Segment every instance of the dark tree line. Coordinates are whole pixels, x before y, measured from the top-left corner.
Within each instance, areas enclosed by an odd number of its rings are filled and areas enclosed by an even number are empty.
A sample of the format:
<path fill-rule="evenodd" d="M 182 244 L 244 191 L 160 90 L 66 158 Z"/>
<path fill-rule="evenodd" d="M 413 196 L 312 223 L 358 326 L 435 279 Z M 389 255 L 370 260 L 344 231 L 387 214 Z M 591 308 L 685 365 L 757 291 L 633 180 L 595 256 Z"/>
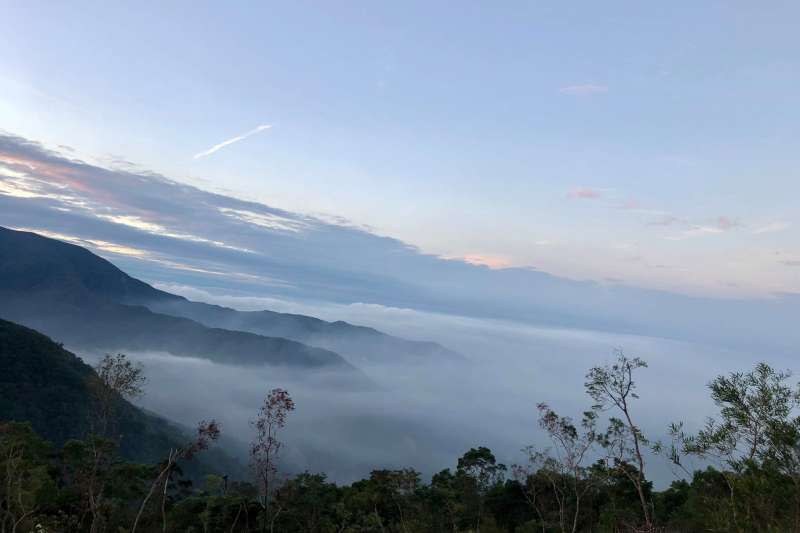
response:
<path fill-rule="evenodd" d="M 503 532 L 751 532 L 800 531 L 800 390 L 790 382 L 790 375 L 761 363 L 754 370 L 716 377 L 708 386 L 719 413 L 695 433 L 689 433 L 679 421 L 668 426 L 669 441 L 653 442 L 640 430 L 636 376 L 648 365 L 619 351 L 613 363 L 589 369 L 584 385 L 591 404 L 577 421 L 544 403 L 538 405 L 538 425 L 548 438 L 549 446 L 525 448 L 525 463 L 506 467 L 485 447 L 472 448 L 427 482 L 413 469 L 375 470 L 365 479 L 341 486 L 327 480 L 324 474 L 304 473 L 289 477 L 279 473 L 280 434 L 295 406 L 287 390 L 270 390 L 252 423 L 251 480 L 231 480 L 222 472 L 192 482 L 183 475 L 183 466 L 218 440 L 221 429 L 213 420 L 199 423 L 195 437 L 167 451 L 159 464 L 134 464 L 120 459 L 114 425 L 114 398 L 141 395 L 144 382 L 141 369 L 122 356 L 108 357 L 99 364 L 90 433 L 57 449 L 38 436 L 26 422 L 0 422 L 0 532 L 290 532 L 326 533 Z M 679 474 L 668 488 L 656 491 L 647 476 L 652 461 L 667 461 Z"/>

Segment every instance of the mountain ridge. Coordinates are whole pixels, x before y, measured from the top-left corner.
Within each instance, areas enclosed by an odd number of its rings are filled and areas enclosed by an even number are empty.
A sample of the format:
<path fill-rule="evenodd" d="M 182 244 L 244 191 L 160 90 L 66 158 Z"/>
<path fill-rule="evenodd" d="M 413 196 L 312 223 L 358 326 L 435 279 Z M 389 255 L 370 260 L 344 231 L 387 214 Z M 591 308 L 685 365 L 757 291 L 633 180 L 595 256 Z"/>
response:
<path fill-rule="evenodd" d="M 459 362 L 466 361 L 462 355 L 434 342 L 428 341 L 410 340 L 389 335 L 371 327 L 356 325 L 343 321 L 326 321 L 312 316 L 263 310 L 255 311 L 241 311 L 228 307 L 183 299 L 142 302 L 145 306 L 156 312 L 189 318 L 210 327 L 217 327 L 291 339 L 309 345 L 331 350 L 360 361 L 381 362 L 391 362 L 393 356 L 402 356 L 404 361 L 422 361 L 428 358 L 435 358 L 440 361 Z"/>
<path fill-rule="evenodd" d="M 29 232 L 18 231 L 0 227 L 0 293 L 5 303 L 0 302 L 0 315 L 38 329 L 71 345 L 103 349 L 163 350 L 180 355 L 203 355 L 211 359 L 240 364 L 296 364 L 300 366 L 347 366 L 356 361 L 389 361 L 397 357 L 418 361 L 434 358 L 452 361 L 464 361 L 463 356 L 434 342 L 401 339 L 370 328 L 341 321 L 329 322 L 310 316 L 269 311 L 242 311 L 188 299 L 156 288 L 127 274 L 105 259 L 84 248 Z M 96 323 L 100 327 L 86 327 L 87 320 Z M 258 357 L 253 354 L 269 353 L 271 357 Z M 129 326 L 140 325 L 137 331 Z"/>
<path fill-rule="evenodd" d="M 106 260 L 81 247 L 31 233 L 0 228 L 0 317 L 31 327 L 70 346 L 104 350 L 146 350 L 170 352 L 176 355 L 204 357 L 219 362 L 239 364 L 273 364 L 312 368 L 337 368 L 358 374 L 356 369 L 336 353 L 286 339 L 209 327 L 185 318 L 159 314 L 133 302 L 143 299 L 177 299 L 182 298 L 159 290 L 126 274 Z"/>

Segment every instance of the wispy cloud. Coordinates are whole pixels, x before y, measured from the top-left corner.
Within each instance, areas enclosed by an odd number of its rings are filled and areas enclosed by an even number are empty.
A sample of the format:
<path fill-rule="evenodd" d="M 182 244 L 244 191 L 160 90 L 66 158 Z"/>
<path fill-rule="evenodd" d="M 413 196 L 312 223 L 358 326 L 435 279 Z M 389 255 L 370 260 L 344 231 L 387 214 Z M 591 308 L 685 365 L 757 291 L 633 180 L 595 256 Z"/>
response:
<path fill-rule="evenodd" d="M 218 208 L 221 213 L 250 224 L 271 229 L 297 232 L 308 226 L 308 224 L 289 217 L 279 215 L 272 213 L 258 213 L 247 210 L 241 210 L 229 208 Z"/>
<path fill-rule="evenodd" d="M 740 226 L 741 225 L 739 221 L 723 216 L 719 216 L 716 222 L 716 227 L 723 231 L 726 231 Z"/>
<path fill-rule="evenodd" d="M 773 233 L 785 230 L 785 229 L 789 228 L 789 224 L 785 222 L 773 222 L 763 226 L 753 229 L 751 233 L 755 235 L 763 234 L 768 233 Z"/>
<path fill-rule="evenodd" d="M 708 235 L 719 234 L 725 231 L 715 226 L 695 226 L 678 235 L 668 236 L 664 239 L 676 241 Z"/>
<path fill-rule="evenodd" d="M 591 95 L 593 94 L 604 93 L 608 91 L 608 87 L 606 85 L 596 84 L 578 84 L 574 85 L 570 85 L 559 88 L 560 93 L 569 95 L 578 96 Z"/>
<path fill-rule="evenodd" d="M 208 156 L 227 146 L 238 142 L 272 127 L 271 125 L 259 125 L 259 126 L 249 131 L 217 144 L 206 150 L 194 155 L 194 159 L 197 159 Z"/>
<path fill-rule="evenodd" d="M 21 227 L 10 228 L 19 231 L 32 232 L 54 239 L 68 242 L 73 244 L 119 255 L 131 256 L 144 259 L 149 258 L 151 254 L 147 251 L 107 241 L 92 239 L 85 239 L 62 233 L 39 228 Z"/>
<path fill-rule="evenodd" d="M 682 222 L 680 218 L 670 214 L 665 214 L 654 220 L 647 222 L 647 226 L 671 226 Z"/>
<path fill-rule="evenodd" d="M 573 199 L 597 199 L 602 197 L 602 191 L 595 189 L 587 187 L 579 187 L 571 190 L 567 193 L 567 197 Z"/>
<path fill-rule="evenodd" d="M 691 224 L 690 227 L 679 235 L 667 236 L 666 239 L 675 241 L 708 235 L 721 234 L 741 227 L 742 225 L 739 221 L 725 216 L 719 216 L 713 223 L 705 224 Z M 666 226 L 671 224 L 662 224 Z"/>

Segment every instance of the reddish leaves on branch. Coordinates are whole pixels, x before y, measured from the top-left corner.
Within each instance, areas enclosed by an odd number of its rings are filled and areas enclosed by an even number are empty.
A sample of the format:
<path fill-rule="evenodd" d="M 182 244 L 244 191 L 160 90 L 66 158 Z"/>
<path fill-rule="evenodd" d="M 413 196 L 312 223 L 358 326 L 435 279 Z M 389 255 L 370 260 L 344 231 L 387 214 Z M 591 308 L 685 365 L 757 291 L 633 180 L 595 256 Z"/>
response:
<path fill-rule="evenodd" d="M 295 409 L 295 404 L 287 390 L 277 388 L 270 391 L 267 395 L 256 419 L 252 424 L 256 431 L 256 436 L 250 447 L 251 461 L 263 495 L 266 507 L 269 500 L 270 493 L 273 488 L 271 483 L 277 472 L 276 458 L 282 444 L 277 437 L 278 431 L 284 427 L 289 413 Z"/>

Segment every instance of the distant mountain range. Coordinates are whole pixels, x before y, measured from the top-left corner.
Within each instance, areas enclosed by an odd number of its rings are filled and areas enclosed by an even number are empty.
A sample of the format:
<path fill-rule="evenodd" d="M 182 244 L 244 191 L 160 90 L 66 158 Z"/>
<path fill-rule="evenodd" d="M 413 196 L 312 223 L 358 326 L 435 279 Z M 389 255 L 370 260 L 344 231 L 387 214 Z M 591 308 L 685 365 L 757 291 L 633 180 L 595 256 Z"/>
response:
<path fill-rule="evenodd" d="M 455 361 L 464 360 L 460 355 L 435 343 L 404 340 L 372 329 L 341 322 L 327 322 L 312 317 L 267 311 L 247 312 L 196 302 L 157 289 L 124 273 L 108 261 L 81 247 L 27 232 L 16 231 L 0 227 L 0 317 L 31 327 L 73 347 L 99 350 L 164 351 L 175 355 L 201 357 L 230 364 L 249 365 L 280 365 L 304 368 L 337 368 L 358 373 L 351 362 L 401 359 L 405 362 L 435 358 Z"/>
<path fill-rule="evenodd" d="M 287 338 L 309 345 L 334 351 L 341 354 L 354 363 L 365 361 L 389 361 L 394 358 L 399 358 L 405 363 L 428 359 L 462 361 L 461 355 L 434 342 L 412 341 L 391 336 L 372 328 L 353 325 L 342 321 L 330 322 L 309 316 L 265 311 L 244 312 L 225 307 L 195 302 L 169 294 L 170 298 L 159 298 L 139 302 L 155 312 L 187 318 L 208 326 L 248 332 L 266 336 Z"/>
<path fill-rule="evenodd" d="M 90 381 L 99 379 L 91 367 L 47 337 L 34 330 L 0 319 L 0 421 L 10 420 L 30 423 L 38 434 L 59 446 L 71 439 L 83 439 L 89 432 L 91 405 Z M 167 451 L 176 446 L 183 445 L 190 438 L 184 429 L 162 418 L 144 411 L 120 398 L 116 403 L 118 435 L 121 455 L 129 460 L 144 463 L 154 463 L 163 459 Z M 214 448 L 188 467 L 196 474 L 216 471 L 239 477 L 244 475 L 244 466 Z"/>

